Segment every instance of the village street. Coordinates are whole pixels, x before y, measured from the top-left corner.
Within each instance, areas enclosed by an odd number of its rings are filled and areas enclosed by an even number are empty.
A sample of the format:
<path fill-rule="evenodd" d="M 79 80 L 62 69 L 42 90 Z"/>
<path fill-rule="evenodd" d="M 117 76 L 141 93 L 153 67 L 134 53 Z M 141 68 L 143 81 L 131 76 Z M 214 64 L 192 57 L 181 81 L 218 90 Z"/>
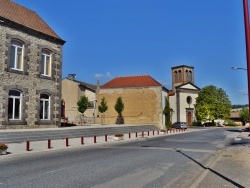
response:
<path fill-rule="evenodd" d="M 104 188 L 119 187 L 226 187 L 250 187 L 249 174 L 250 165 L 249 160 L 250 155 L 249 148 L 250 144 L 248 139 L 235 140 L 240 130 L 239 128 L 210 128 L 199 131 L 189 132 L 182 134 L 169 135 L 150 138 L 145 137 L 137 140 L 103 144 L 89 147 L 83 147 L 71 148 L 50 152 L 38 153 L 26 156 L 22 155 L 11 158 L 4 158 L 0 159 L 0 187 L 100 187 Z"/>

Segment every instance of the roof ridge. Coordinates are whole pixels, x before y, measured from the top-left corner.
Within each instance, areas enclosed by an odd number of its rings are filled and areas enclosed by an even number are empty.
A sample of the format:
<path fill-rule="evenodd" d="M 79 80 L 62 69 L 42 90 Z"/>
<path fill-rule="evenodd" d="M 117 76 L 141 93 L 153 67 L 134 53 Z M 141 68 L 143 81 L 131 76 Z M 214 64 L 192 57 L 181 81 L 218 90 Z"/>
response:
<path fill-rule="evenodd" d="M 133 75 L 121 76 L 117 76 L 117 78 L 131 77 L 137 77 L 144 76 L 148 76 L 152 77 L 148 74 L 144 74 L 142 75 Z"/>

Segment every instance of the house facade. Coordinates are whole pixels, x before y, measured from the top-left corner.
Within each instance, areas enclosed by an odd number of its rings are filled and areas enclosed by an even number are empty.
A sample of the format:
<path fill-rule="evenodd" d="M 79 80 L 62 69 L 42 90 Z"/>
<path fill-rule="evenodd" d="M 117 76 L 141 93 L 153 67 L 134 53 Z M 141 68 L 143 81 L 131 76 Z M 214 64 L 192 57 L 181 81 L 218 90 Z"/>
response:
<path fill-rule="evenodd" d="M 65 42 L 34 12 L 9 0 L 0 0 L 0 87 L 0 129 L 17 128 L 26 128 L 55 127 L 60 126 L 61 112 L 61 86 L 62 64 L 62 47 Z"/>
<path fill-rule="evenodd" d="M 165 117 L 163 113 L 163 110 L 165 106 L 166 99 L 168 96 L 168 90 L 158 82 L 149 75 L 143 75 L 139 76 L 131 76 L 117 77 L 103 85 L 97 88 L 97 95 L 98 97 L 97 102 L 97 106 L 100 105 L 100 100 L 104 97 L 109 109 L 105 113 L 105 124 L 115 124 L 117 121 L 117 117 L 118 115 L 114 107 L 116 103 L 118 97 L 121 97 L 125 107 L 122 113 L 123 121 L 126 124 L 152 124 L 156 125 L 161 128 L 165 128 Z M 98 112 L 98 118 L 104 115 Z M 97 119 L 100 121 L 100 118 Z"/>
<path fill-rule="evenodd" d="M 96 86 L 85 82 L 79 81 L 75 79 L 76 74 L 69 74 L 69 76 L 63 79 L 62 82 L 62 99 L 64 103 L 65 117 L 65 121 L 69 123 L 78 124 L 84 123 L 93 124 L 95 123 L 96 111 Z M 86 96 L 88 98 L 89 104 L 87 109 L 84 113 L 84 117 L 81 117 L 81 115 L 78 111 L 78 108 L 77 103 L 82 96 Z"/>
<path fill-rule="evenodd" d="M 173 111 L 172 116 L 171 118 L 173 123 L 176 122 L 185 122 L 189 125 L 193 125 L 191 124 L 196 120 L 195 115 L 195 110 L 196 98 L 198 97 L 198 93 L 200 89 L 200 88 L 194 85 L 194 67 L 183 65 L 180 66 L 172 67 L 172 91 L 169 92 L 169 97 L 170 107 L 171 107 Z"/>

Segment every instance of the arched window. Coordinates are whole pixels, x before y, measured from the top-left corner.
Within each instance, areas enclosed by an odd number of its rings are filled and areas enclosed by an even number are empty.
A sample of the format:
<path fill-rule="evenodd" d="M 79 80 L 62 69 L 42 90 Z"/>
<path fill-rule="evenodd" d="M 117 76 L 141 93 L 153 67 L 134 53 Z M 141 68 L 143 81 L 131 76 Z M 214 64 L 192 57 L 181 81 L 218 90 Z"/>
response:
<path fill-rule="evenodd" d="M 178 72 L 178 82 L 182 82 L 182 73 L 180 69 Z"/>
<path fill-rule="evenodd" d="M 189 71 L 189 76 L 190 82 L 194 82 L 193 81 L 192 71 Z"/>
<path fill-rule="evenodd" d="M 41 74 L 44 76 L 49 76 L 50 78 L 51 74 L 51 52 L 49 50 L 45 49 L 43 49 L 41 55 Z"/>
<path fill-rule="evenodd" d="M 174 78 L 175 82 L 178 82 L 178 75 L 177 71 L 174 71 Z"/>
<path fill-rule="evenodd" d="M 47 94 L 41 94 L 40 97 L 40 119 L 43 120 L 49 120 L 50 118 L 50 96 Z"/>
<path fill-rule="evenodd" d="M 11 44 L 10 61 L 10 67 L 11 69 L 20 70 L 22 71 L 23 69 L 23 59 L 24 55 L 23 57 L 24 51 L 24 45 L 21 41 L 17 40 L 11 40 Z"/>
<path fill-rule="evenodd" d="M 189 82 L 189 73 L 187 69 L 185 72 L 185 76 L 186 82 Z"/>
<path fill-rule="evenodd" d="M 11 90 L 9 91 L 8 106 L 8 119 L 13 120 L 20 120 L 21 118 L 21 106 L 22 96 L 20 91 L 15 90 Z"/>

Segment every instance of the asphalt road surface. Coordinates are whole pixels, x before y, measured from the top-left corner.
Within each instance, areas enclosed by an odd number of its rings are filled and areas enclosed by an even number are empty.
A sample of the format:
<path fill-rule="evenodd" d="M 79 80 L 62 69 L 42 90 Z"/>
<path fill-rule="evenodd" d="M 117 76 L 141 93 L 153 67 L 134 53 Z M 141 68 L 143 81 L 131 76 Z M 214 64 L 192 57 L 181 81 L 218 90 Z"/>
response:
<path fill-rule="evenodd" d="M 140 139 L 135 142 L 127 142 L 112 144 L 108 144 L 86 148 L 82 147 L 50 152 L 41 153 L 14 158 L 0 160 L 0 187 L 17 187 L 21 188 L 48 187 L 73 187 L 118 188 L 131 188 L 150 187 L 154 188 L 159 187 L 200 187 L 195 183 L 207 166 L 211 165 L 218 157 L 222 149 L 230 146 L 235 135 L 235 131 L 229 131 L 223 128 L 212 129 L 175 135 L 171 135 L 147 139 L 148 138 Z"/>

